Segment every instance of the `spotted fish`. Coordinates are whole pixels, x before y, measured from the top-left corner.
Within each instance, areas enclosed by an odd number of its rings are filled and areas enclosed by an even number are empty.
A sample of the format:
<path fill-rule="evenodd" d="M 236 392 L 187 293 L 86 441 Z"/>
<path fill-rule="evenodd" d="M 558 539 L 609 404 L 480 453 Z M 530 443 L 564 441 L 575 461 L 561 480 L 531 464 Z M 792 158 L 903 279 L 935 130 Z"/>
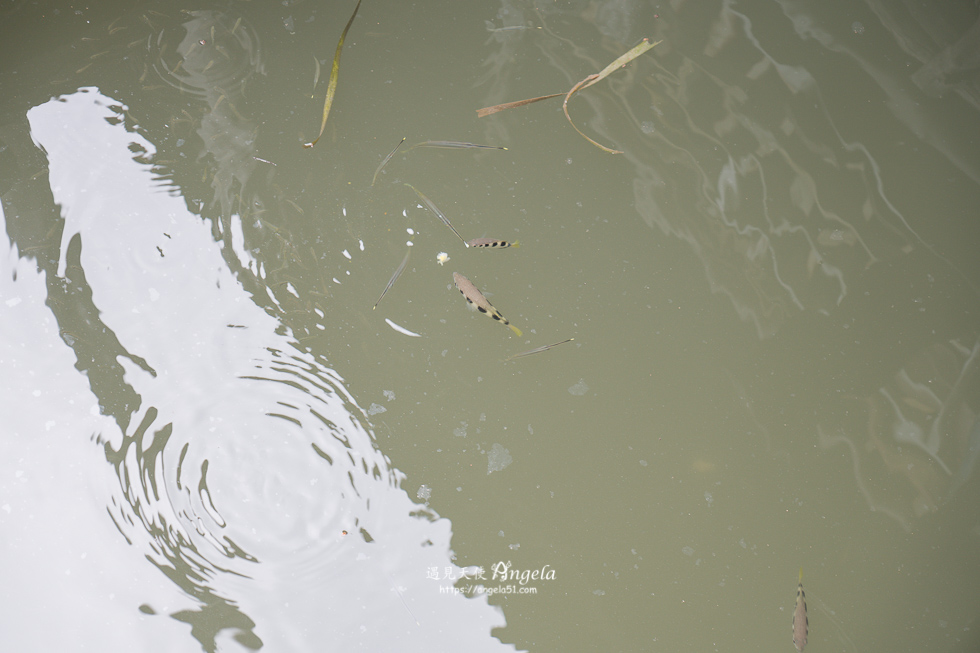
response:
<path fill-rule="evenodd" d="M 477 238 L 466 242 L 466 246 L 477 248 L 496 248 L 519 247 L 519 241 L 514 241 L 512 242 L 500 239 L 492 238 Z"/>
<path fill-rule="evenodd" d="M 802 584 L 802 567 L 799 574 L 799 582 L 797 592 L 796 606 L 793 618 L 793 642 L 797 650 L 802 653 L 807 643 L 808 627 L 808 622 L 806 610 L 805 594 Z"/>
<path fill-rule="evenodd" d="M 488 315 L 495 320 L 501 322 L 509 327 L 518 337 L 522 337 L 522 332 L 508 321 L 496 308 L 492 306 L 485 296 L 481 293 L 473 283 L 461 274 L 454 272 L 453 275 L 454 283 L 457 288 L 466 299 L 468 303 L 472 304 L 481 312 Z"/>

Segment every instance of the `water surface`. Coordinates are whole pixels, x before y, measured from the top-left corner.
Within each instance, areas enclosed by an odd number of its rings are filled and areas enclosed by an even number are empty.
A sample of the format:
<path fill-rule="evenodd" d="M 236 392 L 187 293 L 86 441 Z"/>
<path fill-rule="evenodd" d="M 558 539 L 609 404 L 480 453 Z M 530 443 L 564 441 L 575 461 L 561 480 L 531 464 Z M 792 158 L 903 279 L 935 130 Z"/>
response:
<path fill-rule="evenodd" d="M 18 648 L 73 648 L 79 638 L 104 650 L 311 650 L 315 649 L 738 650 L 789 647 L 798 569 L 803 566 L 813 650 L 969 650 L 976 642 L 980 379 L 976 205 L 980 199 L 975 6 L 786 2 L 737 3 L 502 3 L 492 7 L 365 2 L 346 40 L 337 95 L 323 138 L 313 150 L 334 47 L 354 5 L 228 3 L 175 9 L 17 5 L 4 16 L 0 161 L 4 226 L 1 330 L 4 366 L 2 488 L 6 630 Z M 589 137 L 625 153 L 605 154 L 574 133 L 556 99 L 477 119 L 476 108 L 566 90 L 643 39 L 662 41 L 652 51 L 569 101 L 569 114 Z M 468 276 L 524 336 L 469 310 L 451 282 L 454 270 Z M 429 196 L 463 236 L 520 240 L 519 249 L 467 250 L 404 183 Z M 408 148 L 424 140 L 458 140 L 508 147 L 506 151 Z M 371 308 L 410 246 L 410 264 L 377 308 Z M 574 342 L 507 363 L 510 355 L 569 338 Z M 403 136 L 407 141 L 371 186 L 377 164 Z"/>

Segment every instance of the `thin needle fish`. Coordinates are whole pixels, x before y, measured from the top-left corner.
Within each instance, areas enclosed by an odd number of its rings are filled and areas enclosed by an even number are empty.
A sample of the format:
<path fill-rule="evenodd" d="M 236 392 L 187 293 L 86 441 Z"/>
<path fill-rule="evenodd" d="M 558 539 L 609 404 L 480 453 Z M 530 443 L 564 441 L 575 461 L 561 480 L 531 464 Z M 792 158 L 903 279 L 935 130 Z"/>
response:
<path fill-rule="evenodd" d="M 807 642 L 808 628 L 808 621 L 806 608 L 805 595 L 802 584 L 802 568 L 800 568 L 796 604 L 793 619 L 793 642 L 798 652 L 802 653 Z"/>
<path fill-rule="evenodd" d="M 386 287 L 377 301 L 373 308 L 373 310 L 377 308 L 377 306 L 386 294 L 391 288 L 403 272 L 409 260 L 411 249 L 409 249 L 406 253 L 405 257 L 388 282 Z"/>
<path fill-rule="evenodd" d="M 449 221 L 447 217 L 434 205 L 430 199 L 410 184 L 403 182 L 403 184 L 411 188 L 419 197 L 427 208 L 437 215 L 442 222 L 453 231 L 454 234 L 463 242 L 466 247 L 470 247 Z"/>
<path fill-rule="evenodd" d="M 394 580 L 389 573 L 388 576 L 393 588 L 399 597 L 403 605 L 415 622 L 416 622 L 417 626 L 421 625 L 417 618 L 414 614 L 409 607 L 397 585 L 396 585 Z"/>
<path fill-rule="evenodd" d="M 477 238 L 466 242 L 468 247 L 481 248 L 498 248 L 519 247 L 519 241 L 509 241 L 493 238 Z"/>
<path fill-rule="evenodd" d="M 455 272 L 453 274 L 454 284 L 464 297 L 468 303 L 475 306 L 477 310 L 506 325 L 519 337 L 523 336 L 521 330 L 510 323 L 486 298 L 476 287 L 472 282 L 462 275 Z"/>
<path fill-rule="evenodd" d="M 453 149 L 468 149 L 472 148 L 481 149 L 509 150 L 505 147 L 477 144 L 465 142 L 428 140 L 411 146 L 410 150 L 419 147 L 427 147 Z"/>
<path fill-rule="evenodd" d="M 548 345 L 543 346 L 520 353 L 516 354 L 504 359 L 504 362 L 506 362 L 519 358 L 543 352 L 563 344 L 574 341 L 574 338 L 570 338 L 565 340 Z"/>
<path fill-rule="evenodd" d="M 382 161 L 376 170 L 372 179 L 371 186 L 375 184 L 377 177 L 381 171 L 387 164 L 401 145 L 405 142 L 406 138 L 404 136 L 401 140 Z"/>
<path fill-rule="evenodd" d="M 319 80 L 321 72 L 321 65 L 319 59 L 313 54 L 315 63 L 315 73 L 313 85 L 313 89 L 311 93 L 311 99 L 315 98 L 315 90 Z"/>

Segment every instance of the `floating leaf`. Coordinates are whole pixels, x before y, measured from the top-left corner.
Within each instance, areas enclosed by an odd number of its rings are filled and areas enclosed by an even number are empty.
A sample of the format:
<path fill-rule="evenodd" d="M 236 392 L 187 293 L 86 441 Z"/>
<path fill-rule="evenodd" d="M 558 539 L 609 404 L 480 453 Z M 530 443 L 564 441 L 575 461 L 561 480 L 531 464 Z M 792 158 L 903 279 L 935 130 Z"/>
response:
<path fill-rule="evenodd" d="M 559 93 L 528 99 L 506 103 L 483 108 L 477 110 L 478 117 L 484 117 L 491 114 L 511 108 L 515 108 L 539 101 L 561 96 L 563 94 Z"/>
<path fill-rule="evenodd" d="M 567 103 L 573 94 L 600 81 L 617 69 L 625 65 L 657 45 L 660 41 L 652 43 L 645 39 L 642 42 L 623 55 L 618 58 L 597 74 L 590 75 L 575 85 L 566 95 L 563 105 L 563 110 L 569 122 L 580 135 L 598 148 L 613 154 L 620 154 L 622 151 L 612 149 L 602 145 L 584 134 L 574 123 L 571 119 L 567 109 Z"/>
<path fill-rule="evenodd" d="M 575 85 L 565 95 L 563 110 L 569 122 L 577 132 L 592 144 L 608 152 L 616 154 L 623 152 L 603 146 L 587 136 L 577 127 L 571 119 L 567 109 L 567 104 L 569 100 L 575 93 L 588 87 L 602 80 L 617 69 L 624 66 L 660 43 L 660 41 L 651 43 L 646 38 L 642 42 L 618 58 L 597 74 L 590 75 Z M 554 94 L 487 107 L 477 110 L 478 117 L 483 117 L 504 110 L 559 96 L 560 94 Z"/>
<path fill-rule="evenodd" d="M 339 40 L 333 61 L 332 68 L 325 101 L 321 125 L 318 136 L 312 142 L 304 144 L 304 148 L 312 148 L 321 139 L 326 124 L 336 90 L 339 70 L 339 66 L 343 43 L 361 4 L 361 0 L 358 0 L 357 4 L 353 13 L 349 21 L 343 31 Z"/>

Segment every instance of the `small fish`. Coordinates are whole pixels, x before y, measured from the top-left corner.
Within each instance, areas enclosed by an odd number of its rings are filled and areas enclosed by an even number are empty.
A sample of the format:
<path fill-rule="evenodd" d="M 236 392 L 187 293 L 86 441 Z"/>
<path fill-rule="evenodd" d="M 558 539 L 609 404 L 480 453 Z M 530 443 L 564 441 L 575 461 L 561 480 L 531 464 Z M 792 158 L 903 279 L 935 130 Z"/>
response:
<path fill-rule="evenodd" d="M 377 177 L 381 171 L 387 164 L 401 145 L 403 144 L 406 139 L 404 136 L 401 140 L 393 149 L 382 161 L 376 170 L 373 177 L 371 185 L 372 186 L 375 184 Z"/>
<path fill-rule="evenodd" d="M 391 288 L 403 272 L 409 260 L 411 249 L 409 249 L 406 253 L 405 257 L 392 276 L 384 290 L 374 306 L 374 310 L 386 294 Z"/>
<path fill-rule="evenodd" d="M 806 611 L 805 593 L 802 584 L 802 567 L 799 573 L 799 582 L 797 592 L 796 606 L 793 618 L 793 642 L 797 650 L 801 653 L 807 643 L 808 627 L 808 621 Z"/>
<path fill-rule="evenodd" d="M 504 359 L 505 362 L 519 358 L 543 352 L 562 344 L 574 341 L 574 338 L 570 338 L 565 340 L 548 345 L 543 346 L 527 351 L 516 354 Z"/>
<path fill-rule="evenodd" d="M 481 248 L 496 248 L 519 247 L 519 241 L 514 241 L 512 242 L 500 239 L 490 238 L 476 238 L 466 242 L 468 247 Z"/>
<path fill-rule="evenodd" d="M 313 84 L 313 90 L 311 93 L 311 99 L 315 98 L 315 90 L 319 80 L 321 71 L 321 65 L 319 60 L 314 54 L 315 68 L 315 74 Z"/>
<path fill-rule="evenodd" d="M 474 284 L 465 277 L 454 271 L 453 275 L 454 283 L 457 288 L 469 303 L 474 305 L 479 311 L 508 326 L 518 337 L 522 337 L 522 332 L 508 321 L 495 307 L 493 307 L 483 294 L 478 290 Z"/>
<path fill-rule="evenodd" d="M 437 215 L 442 222 L 453 231 L 453 232 L 464 244 L 467 248 L 469 246 L 456 230 L 445 215 L 435 206 L 429 198 L 409 184 L 402 182 L 407 186 L 411 188 L 419 197 L 427 208 Z"/>
<path fill-rule="evenodd" d="M 410 149 L 418 147 L 428 147 L 454 149 L 487 149 L 505 150 L 509 149 L 505 147 L 477 144 L 454 141 L 436 141 L 431 140 L 414 144 Z"/>

